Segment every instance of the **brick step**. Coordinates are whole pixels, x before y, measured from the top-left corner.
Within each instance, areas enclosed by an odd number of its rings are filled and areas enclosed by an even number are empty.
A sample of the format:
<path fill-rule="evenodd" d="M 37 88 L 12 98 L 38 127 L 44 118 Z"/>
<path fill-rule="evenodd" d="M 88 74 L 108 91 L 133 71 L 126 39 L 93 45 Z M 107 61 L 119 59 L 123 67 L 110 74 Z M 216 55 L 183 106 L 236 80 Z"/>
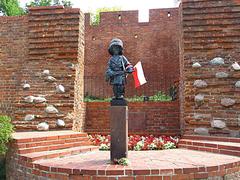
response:
<path fill-rule="evenodd" d="M 203 140 L 197 140 L 185 139 L 181 139 L 178 145 L 179 148 L 183 148 L 188 149 L 202 151 L 216 153 L 229 155 L 236 156 L 240 156 L 240 143 L 228 142 L 215 141 Z"/>
<path fill-rule="evenodd" d="M 216 141 L 225 142 L 229 142 L 240 143 L 240 138 L 226 137 L 210 136 L 206 136 L 190 135 L 185 135 L 184 134 L 183 139 L 198 140 L 203 140 Z"/>
<path fill-rule="evenodd" d="M 38 160 L 44 159 L 48 159 L 55 158 L 68 155 L 73 155 L 90 151 L 96 150 L 100 147 L 94 146 L 81 146 L 79 147 L 75 147 L 64 149 L 48 151 L 38 152 L 31 153 L 25 154 L 20 156 L 20 161 L 23 161 L 31 163 Z"/>
<path fill-rule="evenodd" d="M 21 149 L 32 148 L 48 146 L 55 145 L 71 143 L 80 142 L 88 142 L 89 140 L 89 138 L 87 137 L 79 137 L 75 138 L 60 139 L 56 140 L 50 140 L 34 142 L 24 143 L 16 143 L 15 146 L 17 148 L 21 150 Z"/>
<path fill-rule="evenodd" d="M 25 148 L 19 149 L 17 150 L 18 154 L 25 154 L 29 153 L 38 152 L 50 151 L 63 149 L 75 147 L 81 146 L 85 146 L 90 145 L 90 142 L 86 141 L 86 142 L 84 141 L 82 142 L 66 143 L 54 145 L 48 146 L 42 146 L 29 148 Z"/>
<path fill-rule="evenodd" d="M 87 137 L 87 133 L 82 133 L 74 132 L 70 130 L 67 130 L 63 131 L 55 131 L 41 132 L 37 131 L 27 132 L 18 132 L 13 134 L 13 142 L 16 143 L 24 143 L 39 142 L 53 140 L 58 140 L 71 138 L 86 137 Z"/>

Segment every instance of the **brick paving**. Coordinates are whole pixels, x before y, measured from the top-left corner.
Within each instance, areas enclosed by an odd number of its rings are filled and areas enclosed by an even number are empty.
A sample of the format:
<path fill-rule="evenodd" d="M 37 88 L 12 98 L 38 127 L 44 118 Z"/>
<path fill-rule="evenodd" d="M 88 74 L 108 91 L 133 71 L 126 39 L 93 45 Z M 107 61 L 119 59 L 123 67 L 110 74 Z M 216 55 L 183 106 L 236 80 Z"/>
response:
<path fill-rule="evenodd" d="M 50 132 L 18 132 L 13 134 L 14 139 L 11 143 L 11 147 L 8 156 L 8 179 L 13 179 L 17 176 L 27 180 L 35 179 L 48 180 L 56 179 L 59 180 L 78 180 L 85 179 L 118 180 L 125 179 L 133 180 L 142 179 L 146 180 L 159 179 L 183 180 L 192 179 L 202 179 L 219 177 L 224 178 L 228 176 L 231 180 L 238 180 L 240 169 L 240 156 L 235 155 L 239 152 L 239 141 L 235 138 L 224 138 L 219 139 L 216 137 L 185 137 L 181 140 L 179 145 L 195 148 L 200 151 L 195 151 L 187 149 L 179 149 L 156 151 L 129 151 L 129 159 L 131 163 L 129 166 L 114 165 L 110 163 L 110 151 L 98 151 L 98 146 L 92 146 L 88 138 L 86 133 L 79 133 L 71 131 L 52 131 Z M 204 150 L 210 150 L 217 153 L 227 152 L 231 152 L 231 155 L 216 154 L 208 152 L 201 152 Z"/>
<path fill-rule="evenodd" d="M 182 173 L 198 172 L 202 170 L 204 172 L 213 169 L 219 170 L 223 165 L 228 166 L 226 165 L 233 164 L 230 166 L 239 165 L 240 163 L 240 157 L 236 157 L 232 156 L 209 153 L 190 150 L 178 149 L 172 149 L 174 150 L 151 151 L 129 151 L 129 159 L 131 163 L 129 166 L 111 165 L 109 159 L 110 155 L 110 151 L 97 151 L 89 152 L 82 154 L 72 156 L 46 160 L 41 160 L 34 162 L 43 167 L 55 167 L 53 168 L 49 168 L 50 171 L 57 172 L 67 172 L 67 168 L 70 174 L 100 175 L 125 175 L 130 172 L 135 175 L 149 175 L 155 172 L 157 174 L 175 174 L 179 171 Z"/>

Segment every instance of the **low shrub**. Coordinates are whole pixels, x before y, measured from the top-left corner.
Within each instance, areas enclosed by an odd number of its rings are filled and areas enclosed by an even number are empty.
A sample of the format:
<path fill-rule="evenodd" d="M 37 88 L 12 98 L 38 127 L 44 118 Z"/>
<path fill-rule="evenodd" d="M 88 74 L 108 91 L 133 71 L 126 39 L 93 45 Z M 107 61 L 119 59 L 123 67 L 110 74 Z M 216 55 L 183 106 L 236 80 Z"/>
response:
<path fill-rule="evenodd" d="M 6 179 L 6 174 L 5 174 L 6 169 L 5 164 L 5 160 L 4 156 L 7 150 L 7 144 L 11 138 L 11 135 L 13 131 L 13 125 L 11 123 L 11 119 L 7 116 L 0 116 L 0 179 L 2 180 Z"/>
<path fill-rule="evenodd" d="M 155 94 L 156 95 L 150 96 L 149 95 L 148 100 L 154 102 L 163 102 L 172 101 L 172 98 L 169 96 L 160 91 Z M 84 101 L 85 102 L 110 102 L 111 100 L 111 98 L 101 98 L 93 96 L 85 96 Z M 131 97 L 125 99 L 128 101 L 131 102 L 143 102 L 145 96 L 135 96 Z"/>
<path fill-rule="evenodd" d="M 11 134 L 13 133 L 13 124 L 12 126 L 10 117 L 6 116 L 0 116 L 0 155 L 4 155 L 6 153 L 7 149 L 7 144 L 11 138 Z"/>

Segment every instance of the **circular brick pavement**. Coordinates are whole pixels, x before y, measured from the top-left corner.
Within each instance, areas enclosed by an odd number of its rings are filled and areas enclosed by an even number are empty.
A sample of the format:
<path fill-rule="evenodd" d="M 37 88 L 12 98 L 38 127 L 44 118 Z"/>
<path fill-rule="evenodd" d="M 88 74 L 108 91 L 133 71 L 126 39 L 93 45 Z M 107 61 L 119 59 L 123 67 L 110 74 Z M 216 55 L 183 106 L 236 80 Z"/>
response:
<path fill-rule="evenodd" d="M 175 179 L 183 179 L 204 178 L 222 176 L 240 171 L 240 157 L 225 155 L 182 149 L 172 149 L 174 150 L 150 151 L 129 151 L 129 159 L 131 163 L 129 166 L 112 165 L 109 160 L 110 155 L 110 151 L 94 151 L 81 154 L 46 160 L 40 160 L 35 162 L 37 168 L 41 171 L 52 173 L 67 173 L 72 179 L 80 177 L 110 177 L 119 179 L 129 177 L 127 178 L 146 177 L 161 177 Z"/>

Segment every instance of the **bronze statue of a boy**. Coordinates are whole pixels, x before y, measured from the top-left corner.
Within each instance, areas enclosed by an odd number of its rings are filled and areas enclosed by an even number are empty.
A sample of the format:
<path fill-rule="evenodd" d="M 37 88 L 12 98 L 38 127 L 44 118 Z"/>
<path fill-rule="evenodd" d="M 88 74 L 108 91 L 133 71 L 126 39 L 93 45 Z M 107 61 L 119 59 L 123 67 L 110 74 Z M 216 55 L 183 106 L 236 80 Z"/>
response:
<path fill-rule="evenodd" d="M 122 40 L 115 38 L 110 42 L 110 44 L 108 50 L 108 51 L 112 57 L 110 59 L 108 63 L 108 65 L 106 73 L 106 81 L 109 81 L 112 86 L 113 84 L 113 92 L 116 99 L 120 99 L 124 98 L 125 90 L 126 79 L 126 75 L 131 73 L 134 71 L 133 67 L 130 63 L 124 55 L 123 57 L 123 44 Z"/>

